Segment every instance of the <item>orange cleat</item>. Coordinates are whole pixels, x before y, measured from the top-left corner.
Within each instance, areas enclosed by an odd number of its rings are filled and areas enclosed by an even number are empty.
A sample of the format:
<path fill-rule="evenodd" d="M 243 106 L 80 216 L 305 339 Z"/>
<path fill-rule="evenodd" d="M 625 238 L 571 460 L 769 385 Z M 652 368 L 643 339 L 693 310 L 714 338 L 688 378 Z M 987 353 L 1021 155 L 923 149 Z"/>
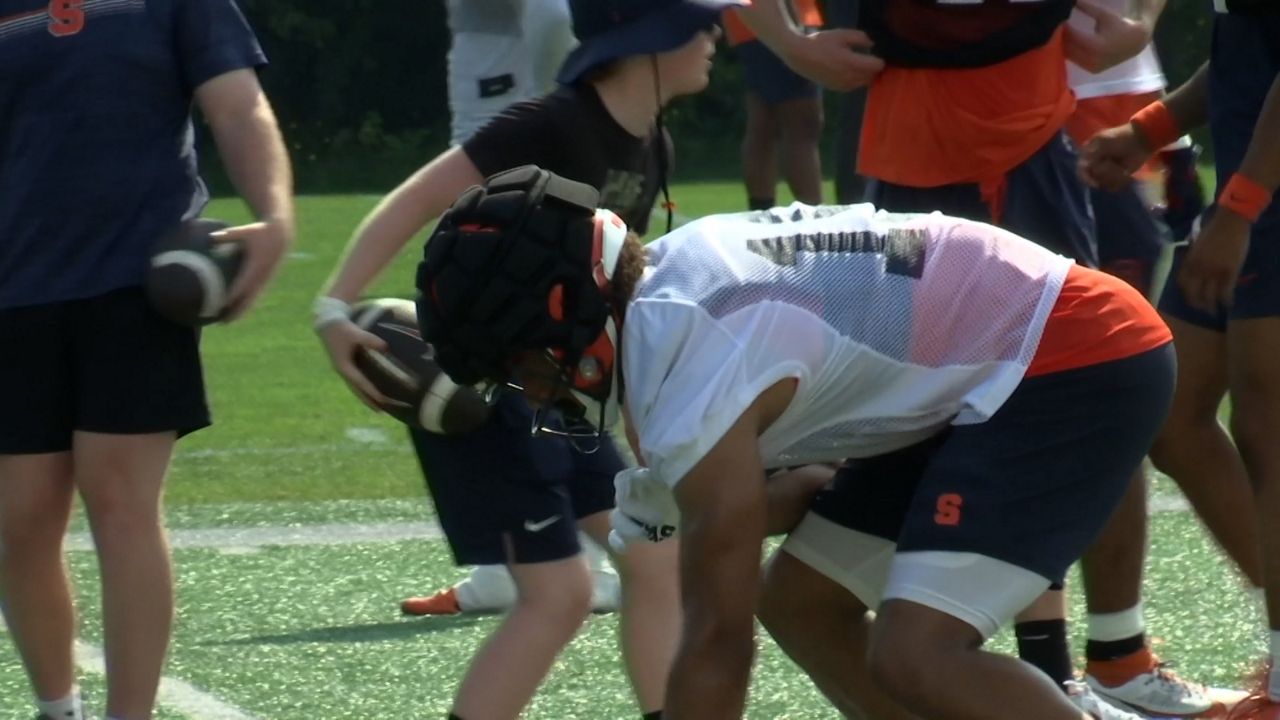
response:
<path fill-rule="evenodd" d="M 413 597 L 403 600 L 400 605 L 401 612 L 406 615 L 415 616 L 444 615 L 455 615 L 461 612 L 455 588 L 449 587 L 430 596 L 422 597 Z"/>

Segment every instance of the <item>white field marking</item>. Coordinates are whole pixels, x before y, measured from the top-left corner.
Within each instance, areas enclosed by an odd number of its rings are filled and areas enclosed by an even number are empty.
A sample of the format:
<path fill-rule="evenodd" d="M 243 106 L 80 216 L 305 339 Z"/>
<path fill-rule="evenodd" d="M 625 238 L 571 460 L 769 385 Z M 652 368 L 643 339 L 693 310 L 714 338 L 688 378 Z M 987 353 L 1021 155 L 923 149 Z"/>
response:
<path fill-rule="evenodd" d="M 331 443 L 299 446 L 269 447 L 206 448 L 187 451 L 175 451 L 174 460 L 222 457 L 269 455 L 284 456 L 330 452 L 375 451 L 385 453 L 387 449 L 376 446 L 367 441 L 363 441 L 359 444 L 347 443 Z M 403 452 L 409 452 L 408 443 L 404 444 Z"/>
<path fill-rule="evenodd" d="M 161 678 L 157 700 L 159 704 L 179 711 L 194 720 L 257 720 L 254 716 L 207 693 L 184 681 L 167 676 Z M 85 671 L 100 675 L 105 675 L 105 662 L 102 650 L 95 646 L 78 640 L 75 646 L 76 662 Z"/>
<path fill-rule="evenodd" d="M 303 251 L 293 251 L 288 254 L 288 259 L 299 260 L 307 260 L 312 259 L 315 257 L 314 253 Z"/>
<path fill-rule="evenodd" d="M 342 523 L 291 526 L 232 528 L 179 529 L 169 531 L 170 546 L 176 549 L 214 549 L 235 554 L 245 554 L 259 548 L 271 546 L 327 546 L 360 543 L 382 543 L 421 539 L 440 539 L 443 533 L 435 522 L 417 522 L 365 523 L 358 524 Z M 66 546 L 69 550 L 85 551 L 94 549 L 92 539 L 88 532 L 78 532 L 68 535 Z"/>
<path fill-rule="evenodd" d="M 389 439 L 385 431 L 380 428 L 372 427 L 351 427 L 346 429 L 345 435 L 348 439 L 361 444 L 385 444 L 389 443 Z"/>
<path fill-rule="evenodd" d="M 1190 511 L 1191 507 L 1185 496 L 1180 493 L 1174 494 L 1160 494 L 1150 495 L 1148 499 L 1148 509 L 1150 513 L 1175 512 L 1181 512 Z"/>
<path fill-rule="evenodd" d="M 443 537 L 440 527 L 433 521 L 360 523 L 332 523 L 308 525 L 229 528 L 174 529 L 169 531 L 170 545 L 176 549 L 214 549 L 230 554 L 250 554 L 263 547 L 276 546 L 330 546 L 360 543 L 382 543 L 412 540 L 437 540 Z M 1161 494 L 1150 497 L 1149 511 L 1155 513 L 1188 511 L 1190 506 L 1181 494 Z M 86 531 L 68 535 L 66 546 L 69 550 L 85 551 L 93 549 L 92 539 Z M 228 504 L 226 508 L 230 511 L 236 505 Z"/>

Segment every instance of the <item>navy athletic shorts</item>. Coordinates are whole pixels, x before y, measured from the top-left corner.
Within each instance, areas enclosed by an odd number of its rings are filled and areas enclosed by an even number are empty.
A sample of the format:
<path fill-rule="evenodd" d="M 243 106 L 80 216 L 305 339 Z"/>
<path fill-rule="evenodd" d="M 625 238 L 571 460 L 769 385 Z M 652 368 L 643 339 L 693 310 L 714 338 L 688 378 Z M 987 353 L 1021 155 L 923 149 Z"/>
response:
<path fill-rule="evenodd" d="M 845 462 L 831 485 L 816 497 L 812 511 L 840 526 L 897 542 L 899 551 L 943 551 L 976 553 L 1013 564 L 1054 581 L 1061 580 L 1069 566 L 1080 557 L 1113 513 L 1168 411 L 1177 368 L 1171 343 L 1118 360 L 1025 379 L 995 415 L 984 423 L 954 426 L 929 440 L 893 453 Z"/>
<path fill-rule="evenodd" d="M 1124 280 L 1137 289 L 1146 297 L 1150 297 L 1158 263 L 1163 249 L 1170 241 L 1168 230 L 1149 210 L 1135 183 L 1118 192 L 1090 189 L 1090 198 L 1095 217 L 1100 269 Z"/>
<path fill-rule="evenodd" d="M 614 476 L 625 466 L 615 446 L 605 437 L 595 454 L 582 454 L 562 438 L 530 436 L 533 411 L 523 398 L 512 393 L 500 396 L 491 419 L 474 432 L 448 437 L 413 428 L 411 437 L 441 524 L 457 564 L 538 563 L 571 557 L 581 551 L 575 520 L 614 508 Z"/>
<path fill-rule="evenodd" d="M 199 352 L 199 330 L 169 321 L 153 310 L 140 287 L 130 287 L 89 298 L 0 310 L 0 447 L 0 454 L 41 454 L 71 450 L 73 431 L 113 434 L 146 434 L 173 431 L 181 436 L 211 424 Z"/>
<path fill-rule="evenodd" d="M 747 89 L 757 94 L 766 104 L 771 106 L 793 100 L 818 97 L 821 91 L 817 84 L 794 72 L 771 50 L 758 40 L 750 40 L 734 47 L 741 64 L 744 83 Z"/>
<path fill-rule="evenodd" d="M 1065 134 L 1060 132 L 1027 160 L 1007 173 L 1002 215 L 997 223 L 990 207 L 983 201 L 977 184 L 958 184 L 927 188 L 910 187 L 873 179 L 868 182 L 868 200 L 881 209 L 906 213 L 939 211 L 945 214 L 997 225 L 1089 267 L 1099 267 L 1097 238 L 1087 190 L 1077 175 L 1077 156 Z"/>

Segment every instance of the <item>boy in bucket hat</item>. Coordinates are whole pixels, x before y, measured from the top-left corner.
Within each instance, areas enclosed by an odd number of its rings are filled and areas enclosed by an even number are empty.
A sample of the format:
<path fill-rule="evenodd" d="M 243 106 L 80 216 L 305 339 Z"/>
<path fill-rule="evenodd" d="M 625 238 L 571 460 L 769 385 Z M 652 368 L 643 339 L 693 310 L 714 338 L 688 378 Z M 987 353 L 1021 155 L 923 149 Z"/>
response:
<path fill-rule="evenodd" d="M 335 367 L 357 396 L 375 407 L 382 398 L 353 363 L 360 347 L 381 347 L 381 341 L 351 324 L 346 310 L 409 240 L 440 215 L 463 190 L 500 171 L 535 163 L 599 190 L 599 203 L 643 233 L 659 190 L 664 187 L 669 152 L 658 122 L 661 107 L 675 97 L 702 91 L 707 82 L 721 8 L 738 4 L 733 0 L 576 0 L 570 4 L 580 45 L 562 67 L 559 89 L 539 99 L 511 106 L 466 142 L 443 153 L 396 188 L 357 229 L 345 258 L 316 304 L 315 325 Z M 475 720 L 516 717 L 529 701 L 559 653 L 578 631 L 591 606 L 591 577 L 581 557 L 577 528 L 603 544 L 609 531 L 608 515 L 614 504 L 613 477 L 624 465 L 607 437 L 592 456 L 575 453 L 568 438 L 529 437 L 532 411 L 520 397 L 500 398 L 490 421 L 474 432 L 457 437 L 411 432 L 443 528 L 459 564 L 506 564 L 516 582 L 516 603 L 473 659 L 459 686 L 450 716 Z M 655 545 L 620 559 L 623 655 L 642 715 L 657 718 L 663 706 L 666 680 L 679 632 L 680 615 L 673 549 Z"/>

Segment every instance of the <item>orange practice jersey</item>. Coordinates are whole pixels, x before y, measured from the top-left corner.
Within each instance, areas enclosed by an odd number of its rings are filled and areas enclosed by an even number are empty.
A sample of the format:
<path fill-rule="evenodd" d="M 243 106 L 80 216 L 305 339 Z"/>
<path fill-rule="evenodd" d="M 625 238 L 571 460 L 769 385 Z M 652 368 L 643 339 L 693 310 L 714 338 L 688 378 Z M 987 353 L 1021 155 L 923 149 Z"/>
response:
<path fill-rule="evenodd" d="M 1060 130 L 1075 107 L 1075 99 L 1067 84 L 1063 32 L 1060 28 L 1047 44 L 996 64 L 984 67 L 947 69 L 888 67 L 873 80 L 869 91 L 859 153 L 859 173 L 911 187 L 933 187 L 959 183 L 998 184 L 1006 172 L 1025 161 Z"/>

